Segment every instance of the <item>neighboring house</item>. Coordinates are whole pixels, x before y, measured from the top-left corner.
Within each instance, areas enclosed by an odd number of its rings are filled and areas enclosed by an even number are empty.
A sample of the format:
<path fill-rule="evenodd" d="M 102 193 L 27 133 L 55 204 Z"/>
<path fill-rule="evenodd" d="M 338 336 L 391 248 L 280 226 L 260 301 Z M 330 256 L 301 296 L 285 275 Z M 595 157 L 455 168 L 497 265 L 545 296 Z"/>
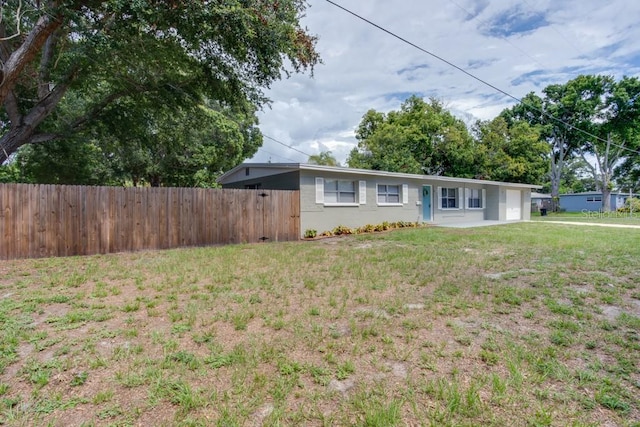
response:
<path fill-rule="evenodd" d="M 243 163 L 224 174 L 217 181 L 225 188 L 300 190 L 300 233 L 311 228 L 320 232 L 332 230 L 337 226 L 357 227 L 369 224 L 379 224 L 385 221 L 427 222 L 442 225 L 464 222 L 530 220 L 531 189 L 542 187 L 533 185 L 379 171 L 294 163 Z"/>
<path fill-rule="evenodd" d="M 539 212 L 543 208 L 549 210 L 551 209 L 552 201 L 552 196 L 549 194 L 545 194 L 531 191 L 531 212 Z"/>
<path fill-rule="evenodd" d="M 559 195 L 560 201 L 559 199 L 560 208 L 567 212 L 600 211 L 603 206 L 603 197 L 602 192 L 592 191 L 579 193 L 564 194 Z M 623 206 L 628 196 L 622 193 L 612 192 L 610 195 L 610 209 L 613 211 Z"/>

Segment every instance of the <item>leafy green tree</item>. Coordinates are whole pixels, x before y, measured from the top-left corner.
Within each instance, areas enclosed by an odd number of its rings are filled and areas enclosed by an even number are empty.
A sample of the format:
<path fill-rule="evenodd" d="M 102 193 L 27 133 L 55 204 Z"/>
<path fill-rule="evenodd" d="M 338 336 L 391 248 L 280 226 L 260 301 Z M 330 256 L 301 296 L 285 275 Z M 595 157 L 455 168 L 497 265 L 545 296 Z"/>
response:
<path fill-rule="evenodd" d="M 402 105 L 400 111 L 392 111 L 386 114 L 371 110 L 365 114 L 357 130 L 358 147 L 351 151 L 347 161 L 350 167 L 410 173 L 467 177 L 474 177 L 478 171 L 477 158 L 477 147 L 464 123 L 445 109 L 441 102 L 431 99 L 428 103 L 416 96 L 411 96 Z"/>
<path fill-rule="evenodd" d="M 543 98 L 531 93 L 524 97 L 522 102 L 513 107 L 500 113 L 510 124 L 514 121 L 524 121 L 532 125 L 540 126 L 542 138 L 549 144 L 551 151 L 549 157 L 549 176 L 551 184 L 551 195 L 557 201 L 562 181 L 562 174 L 565 169 L 565 163 L 575 156 L 584 153 L 590 132 L 596 131 L 598 119 L 595 113 L 601 104 L 608 87 L 611 83 L 611 79 L 607 77 L 595 76 L 581 76 L 564 84 L 556 84 L 547 86 L 543 91 Z"/>
<path fill-rule="evenodd" d="M 500 181 L 537 184 L 544 182 L 548 172 L 548 163 L 549 145 L 541 138 L 539 126 L 533 126 L 526 122 L 520 121 L 515 122 L 510 126 L 503 117 L 499 116 L 493 120 L 476 123 L 475 133 L 481 148 L 480 152 L 482 167 L 481 177 L 485 179 Z"/>
<path fill-rule="evenodd" d="M 340 166 L 339 162 L 336 159 L 333 155 L 331 151 L 323 151 L 314 155 L 310 155 L 308 159 L 308 163 L 311 164 L 321 165 L 328 166 Z"/>
<path fill-rule="evenodd" d="M 268 101 L 262 89 L 281 77 L 281 72 L 310 70 L 320 60 L 314 46 L 316 41 L 298 22 L 306 7 L 305 0 L 282 0 L 275 2 L 256 0 L 231 0 L 223 2 L 211 2 L 196 0 L 83 1 L 71 0 L 46 0 L 35 2 L 3 2 L 0 26 L 0 82 L 0 165 L 24 145 L 66 140 L 93 125 L 105 109 L 118 101 L 137 109 L 139 100 L 153 100 L 150 107 L 165 111 L 169 107 L 185 106 L 188 111 L 213 99 L 223 105 L 261 105 Z"/>
<path fill-rule="evenodd" d="M 121 98 L 105 109 L 98 126 L 92 126 L 93 138 L 82 141 L 64 140 L 42 145 L 25 147 L 18 153 L 18 160 L 28 180 L 35 182 L 66 184 L 103 184 L 169 186 L 191 186 L 210 187 L 216 185 L 215 180 L 222 173 L 256 152 L 262 141 L 262 136 L 256 126 L 255 113 L 212 106 L 189 109 L 181 108 L 136 108 Z"/>
<path fill-rule="evenodd" d="M 16 162 L 10 162 L 5 165 L 0 165 L 0 183 L 14 183 L 21 182 L 20 175 L 20 171 Z"/>

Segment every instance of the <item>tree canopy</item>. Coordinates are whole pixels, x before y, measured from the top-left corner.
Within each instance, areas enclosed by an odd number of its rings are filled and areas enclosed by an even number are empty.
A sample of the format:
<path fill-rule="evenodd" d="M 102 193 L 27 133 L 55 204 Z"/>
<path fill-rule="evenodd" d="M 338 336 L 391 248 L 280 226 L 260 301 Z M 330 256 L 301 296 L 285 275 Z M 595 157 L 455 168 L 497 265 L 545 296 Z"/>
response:
<path fill-rule="evenodd" d="M 392 111 L 386 114 L 370 110 L 364 116 L 356 132 L 358 147 L 351 152 L 347 161 L 350 167 L 421 174 L 442 175 L 465 177 L 472 177 L 477 170 L 474 152 L 474 142 L 464 123 L 449 112 L 440 101 L 432 99 L 428 102 L 414 95 L 406 100 L 399 111 Z"/>
<path fill-rule="evenodd" d="M 308 163 L 311 164 L 321 165 L 328 166 L 341 166 L 337 160 L 333 155 L 331 151 L 323 151 L 319 153 L 314 155 L 310 155 L 308 159 Z"/>
<path fill-rule="evenodd" d="M 312 69 L 319 60 L 314 38 L 298 23 L 306 7 L 305 0 L 281 0 L 275 3 L 256 0 L 232 0 L 223 2 L 142 0 L 136 1 L 107 0 L 101 1 L 52 0 L 39 2 L 3 2 L 0 26 L 0 59 L 2 63 L 0 93 L 0 165 L 22 146 L 33 144 L 98 144 L 102 156 L 111 156 L 118 151 L 140 154 L 156 143 L 161 147 L 153 155 L 160 155 L 169 162 L 191 162 L 213 150 L 220 159 L 238 159 L 237 153 L 250 154 L 260 139 L 256 134 L 255 110 L 268 101 L 262 90 L 285 74 Z M 245 135 L 244 147 L 226 146 L 233 132 Z M 192 148 L 185 133 L 204 143 Z M 205 143 L 207 131 L 221 137 Z M 117 149 L 105 150 L 109 144 L 117 145 Z M 205 121 L 203 132 L 196 130 Z"/>
<path fill-rule="evenodd" d="M 548 85 L 543 91 L 543 99 L 532 93 L 528 95 L 517 105 L 502 112 L 501 116 L 510 123 L 523 122 L 540 127 L 543 139 L 550 145 L 550 186 L 552 196 L 558 196 L 562 183 L 562 175 L 566 170 L 565 163 L 575 157 L 583 158 L 582 164 L 589 172 L 599 191 L 603 192 L 603 210 L 609 210 L 610 193 L 614 186 L 614 177 L 622 178 L 625 173 L 632 174 L 640 156 L 640 80 L 635 77 L 624 77 L 618 81 L 609 76 L 589 75 L 582 75 L 563 84 Z"/>
<path fill-rule="evenodd" d="M 365 114 L 356 132 L 358 147 L 351 152 L 348 159 L 348 166 L 371 169 L 420 174 L 441 175 L 527 183 L 539 183 L 547 172 L 547 145 L 540 141 L 540 128 L 524 123 L 511 124 L 502 118 L 476 123 L 473 134 L 469 132 L 465 123 L 448 111 L 440 101 L 432 99 L 427 102 L 416 96 L 412 96 L 403 103 L 399 111 L 392 111 L 386 114 L 371 110 Z"/>

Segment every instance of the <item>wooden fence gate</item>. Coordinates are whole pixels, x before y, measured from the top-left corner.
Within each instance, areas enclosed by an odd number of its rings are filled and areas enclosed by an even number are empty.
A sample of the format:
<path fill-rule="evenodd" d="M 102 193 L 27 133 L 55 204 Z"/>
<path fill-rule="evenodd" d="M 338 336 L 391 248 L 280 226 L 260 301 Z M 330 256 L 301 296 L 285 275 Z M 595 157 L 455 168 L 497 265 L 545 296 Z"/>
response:
<path fill-rule="evenodd" d="M 140 188 L 7 184 L 0 184 L 0 259 L 7 259 L 79 255 L 234 243 L 269 242 L 296 240 L 300 239 L 300 218 L 299 191 L 183 188 Z"/>

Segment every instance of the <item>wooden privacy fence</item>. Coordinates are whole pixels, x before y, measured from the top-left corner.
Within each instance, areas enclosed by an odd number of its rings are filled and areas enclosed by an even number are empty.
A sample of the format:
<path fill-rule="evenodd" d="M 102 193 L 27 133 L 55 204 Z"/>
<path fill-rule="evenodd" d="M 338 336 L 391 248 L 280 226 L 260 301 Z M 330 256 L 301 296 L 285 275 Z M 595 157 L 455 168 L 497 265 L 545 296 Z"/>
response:
<path fill-rule="evenodd" d="M 82 255 L 232 243 L 297 240 L 300 236 L 299 221 L 299 191 L 180 188 L 139 188 L 6 184 L 0 184 L 0 259 Z"/>

